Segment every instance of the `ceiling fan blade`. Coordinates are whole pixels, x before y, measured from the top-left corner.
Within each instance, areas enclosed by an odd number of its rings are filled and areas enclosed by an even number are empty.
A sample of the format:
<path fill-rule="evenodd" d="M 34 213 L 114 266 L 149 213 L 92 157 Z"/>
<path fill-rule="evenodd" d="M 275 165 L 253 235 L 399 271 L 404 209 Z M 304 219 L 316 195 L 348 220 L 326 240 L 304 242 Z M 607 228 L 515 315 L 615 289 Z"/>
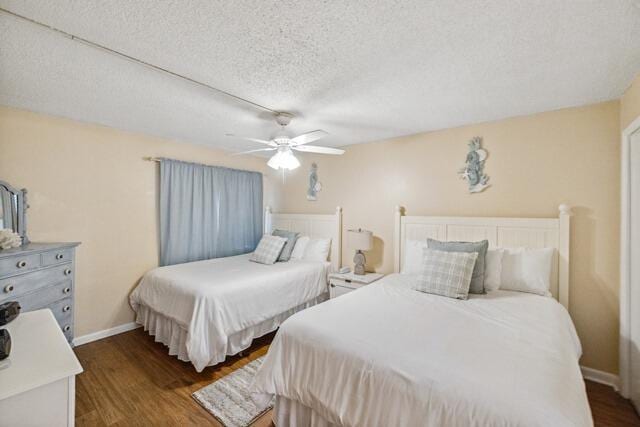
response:
<path fill-rule="evenodd" d="M 245 140 L 256 142 L 263 144 L 269 145 L 273 147 L 277 147 L 277 144 L 272 141 L 270 141 L 254 138 L 242 136 L 238 136 L 233 134 L 226 134 L 226 136 Z"/>
<path fill-rule="evenodd" d="M 313 130 L 315 131 L 308 132 L 298 136 L 289 141 L 294 145 L 301 145 L 309 143 L 315 141 L 324 137 L 328 135 L 328 132 L 321 130 Z"/>
<path fill-rule="evenodd" d="M 341 149 L 327 147 L 317 146 L 311 146 L 306 145 L 302 146 L 292 146 L 291 148 L 298 151 L 325 154 L 340 155 L 344 154 L 345 151 Z"/>
<path fill-rule="evenodd" d="M 253 153 L 257 152 L 268 151 L 274 151 L 278 149 L 274 147 L 275 148 L 270 148 L 258 149 L 241 152 L 239 152 L 231 154 L 231 156 L 235 156 Z"/>

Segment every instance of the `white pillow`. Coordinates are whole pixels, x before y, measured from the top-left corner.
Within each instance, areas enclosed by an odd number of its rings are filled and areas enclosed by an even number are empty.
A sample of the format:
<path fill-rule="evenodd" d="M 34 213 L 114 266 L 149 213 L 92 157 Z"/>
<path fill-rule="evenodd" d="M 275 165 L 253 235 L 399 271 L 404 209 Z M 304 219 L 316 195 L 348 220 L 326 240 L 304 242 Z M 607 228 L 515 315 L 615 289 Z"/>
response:
<path fill-rule="evenodd" d="M 406 241 L 404 251 L 404 259 L 401 272 L 405 274 L 419 274 L 422 272 L 423 264 L 423 248 L 427 247 L 426 239 L 421 241 L 411 240 Z"/>
<path fill-rule="evenodd" d="M 306 246 L 303 258 L 304 260 L 319 261 L 326 261 L 328 260 L 331 242 L 331 238 L 311 238 Z"/>
<path fill-rule="evenodd" d="M 502 268 L 500 289 L 532 293 L 546 296 L 550 296 L 550 280 L 552 269 L 552 263 L 554 252 L 553 248 L 534 249 L 520 248 L 515 249 L 504 249 L 502 260 Z"/>
<path fill-rule="evenodd" d="M 496 290 L 500 288 L 502 268 L 503 249 L 489 249 L 486 254 L 485 261 L 484 283 L 484 287 L 487 292 Z"/>
<path fill-rule="evenodd" d="M 290 260 L 298 260 L 303 259 L 305 251 L 310 239 L 309 236 L 300 236 L 296 241 L 294 248 L 291 254 Z"/>

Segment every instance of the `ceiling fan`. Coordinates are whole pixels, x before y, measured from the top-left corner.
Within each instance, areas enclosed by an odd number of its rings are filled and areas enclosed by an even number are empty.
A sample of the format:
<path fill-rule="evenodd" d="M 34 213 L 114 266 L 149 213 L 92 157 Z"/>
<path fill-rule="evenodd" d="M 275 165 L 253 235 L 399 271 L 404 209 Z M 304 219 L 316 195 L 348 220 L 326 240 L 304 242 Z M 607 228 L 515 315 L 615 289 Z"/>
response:
<path fill-rule="evenodd" d="M 280 112 L 275 115 L 275 120 L 282 128 L 273 139 L 269 140 L 226 134 L 229 136 L 263 144 L 270 147 L 266 148 L 256 149 L 233 154 L 236 155 L 241 155 L 259 152 L 277 151 L 266 164 L 274 169 L 292 170 L 300 166 L 300 163 L 293 153 L 293 151 L 316 153 L 322 154 L 341 155 L 346 151 L 339 149 L 305 144 L 318 140 L 328 135 L 326 131 L 320 130 L 316 130 L 299 135 L 293 138 L 289 138 L 284 129 L 290 122 L 294 116 L 290 113 Z"/>

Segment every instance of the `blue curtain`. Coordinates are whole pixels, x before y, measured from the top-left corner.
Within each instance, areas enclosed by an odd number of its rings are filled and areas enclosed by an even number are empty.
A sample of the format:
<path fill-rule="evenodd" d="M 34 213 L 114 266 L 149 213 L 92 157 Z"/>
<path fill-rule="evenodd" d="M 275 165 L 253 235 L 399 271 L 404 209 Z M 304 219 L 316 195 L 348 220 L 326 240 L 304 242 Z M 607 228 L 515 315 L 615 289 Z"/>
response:
<path fill-rule="evenodd" d="M 241 254 L 253 251 L 261 238 L 263 226 L 263 179 L 261 173 L 209 166 L 166 159 L 162 159 L 160 166 L 160 265 L 168 265 Z"/>

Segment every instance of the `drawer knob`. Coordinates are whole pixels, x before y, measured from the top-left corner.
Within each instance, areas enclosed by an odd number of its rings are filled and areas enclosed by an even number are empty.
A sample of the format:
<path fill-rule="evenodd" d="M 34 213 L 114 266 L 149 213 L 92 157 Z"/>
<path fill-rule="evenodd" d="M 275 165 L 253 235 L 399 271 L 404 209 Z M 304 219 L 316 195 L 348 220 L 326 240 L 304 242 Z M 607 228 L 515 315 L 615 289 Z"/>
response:
<path fill-rule="evenodd" d="M 72 270 L 67 268 L 67 269 L 64 270 L 64 275 L 67 276 L 71 274 L 72 272 Z"/>
<path fill-rule="evenodd" d="M 18 268 L 22 268 L 26 267 L 27 263 L 26 261 L 22 260 L 18 262 L 17 265 Z"/>
<path fill-rule="evenodd" d="M 13 291 L 14 290 L 14 286 L 13 284 L 9 284 L 4 287 L 4 291 L 5 293 L 9 293 Z"/>
<path fill-rule="evenodd" d="M 335 286 L 334 284 L 330 284 L 330 285 L 333 289 Z"/>
<path fill-rule="evenodd" d="M 66 332 L 70 331 L 71 328 L 70 325 L 65 325 L 63 329 L 64 332 Z"/>
<path fill-rule="evenodd" d="M 64 255 L 61 253 L 57 254 L 56 254 L 55 258 L 56 260 L 60 260 L 64 258 Z"/>
<path fill-rule="evenodd" d="M 71 307 L 67 305 L 68 306 L 64 306 L 62 310 L 63 312 L 67 312 L 70 311 Z"/>
<path fill-rule="evenodd" d="M 71 288 L 70 287 L 66 287 L 63 289 L 63 293 L 68 294 L 71 290 Z"/>

